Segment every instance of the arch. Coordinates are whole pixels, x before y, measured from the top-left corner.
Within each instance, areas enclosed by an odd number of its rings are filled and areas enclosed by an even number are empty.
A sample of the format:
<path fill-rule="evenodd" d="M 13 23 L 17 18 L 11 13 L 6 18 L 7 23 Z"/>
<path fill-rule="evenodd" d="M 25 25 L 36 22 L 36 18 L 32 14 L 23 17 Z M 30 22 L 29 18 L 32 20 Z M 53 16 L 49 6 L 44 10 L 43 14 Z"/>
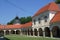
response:
<path fill-rule="evenodd" d="M 58 26 L 54 26 L 52 29 L 53 38 L 54 37 L 60 37 L 60 31 L 59 33 L 60 30 Z"/>
<path fill-rule="evenodd" d="M 37 29 L 34 29 L 34 35 L 37 36 L 38 34 Z"/>
<path fill-rule="evenodd" d="M 6 30 L 6 35 L 9 35 L 9 30 Z"/>
<path fill-rule="evenodd" d="M 32 28 L 30 32 L 31 34 L 33 37 L 33 32 Z"/>
<path fill-rule="evenodd" d="M 38 33 L 39 31 L 39 36 L 43 36 L 43 33 L 42 28 L 39 28 Z"/>
<path fill-rule="evenodd" d="M 4 36 L 4 31 L 2 30 L 0 30 L 0 36 Z"/>
<path fill-rule="evenodd" d="M 27 35 L 27 30 L 24 30 L 24 35 Z"/>
<path fill-rule="evenodd" d="M 16 30 L 16 34 L 20 34 L 20 30 Z"/>
<path fill-rule="evenodd" d="M 45 29 L 45 36 L 50 37 L 50 29 L 47 27 L 45 27 L 44 31 Z"/>
<path fill-rule="evenodd" d="M 15 31 L 13 30 L 11 30 L 11 34 L 15 34 Z"/>
<path fill-rule="evenodd" d="M 28 28 L 28 35 L 30 35 L 30 30 Z"/>

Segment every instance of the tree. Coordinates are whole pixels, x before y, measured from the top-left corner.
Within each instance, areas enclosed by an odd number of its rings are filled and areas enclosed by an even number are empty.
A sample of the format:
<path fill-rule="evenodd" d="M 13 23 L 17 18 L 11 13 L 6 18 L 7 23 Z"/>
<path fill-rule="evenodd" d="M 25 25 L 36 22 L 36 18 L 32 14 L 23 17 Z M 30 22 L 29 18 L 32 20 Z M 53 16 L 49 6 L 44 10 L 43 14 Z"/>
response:
<path fill-rule="evenodd" d="M 23 24 L 24 24 L 28 22 L 32 21 L 32 17 L 30 16 L 26 17 L 23 17 L 19 18 L 19 19 L 22 25 Z M 16 18 L 13 19 L 9 22 L 6 24 L 13 24 L 13 23 L 15 19 Z"/>
<path fill-rule="evenodd" d="M 54 1 L 58 4 L 60 4 L 60 0 L 56 0 Z"/>

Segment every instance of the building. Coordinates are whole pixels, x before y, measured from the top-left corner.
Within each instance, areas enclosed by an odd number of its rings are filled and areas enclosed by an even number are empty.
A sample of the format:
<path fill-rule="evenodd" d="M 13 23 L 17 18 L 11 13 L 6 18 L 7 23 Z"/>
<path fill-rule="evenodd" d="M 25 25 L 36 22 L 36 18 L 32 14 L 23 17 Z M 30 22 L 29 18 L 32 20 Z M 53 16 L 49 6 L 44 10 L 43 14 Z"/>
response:
<path fill-rule="evenodd" d="M 17 17 L 16 16 L 16 20 L 15 20 L 13 25 L 0 25 L 0 33 L 1 31 L 4 35 L 9 34 L 18 34 L 23 35 L 21 34 L 33 36 L 37 36 L 50 37 L 60 37 L 60 4 L 57 4 L 53 2 L 50 3 L 38 10 L 32 18 L 32 22 L 29 22 L 25 24 L 20 24 L 19 18 Z"/>
<path fill-rule="evenodd" d="M 13 20 L 13 24 L 9 25 L 0 25 L 0 34 L 8 35 L 11 34 L 21 34 L 19 35 L 26 34 L 27 35 L 28 34 L 27 30 L 31 28 L 32 24 L 32 22 L 29 22 L 24 24 L 20 24 L 20 21 L 18 16 L 16 16 L 14 22 Z"/>
<path fill-rule="evenodd" d="M 32 27 L 33 31 L 35 31 L 34 35 L 35 34 L 37 36 L 43 36 L 46 37 L 44 36 L 49 37 L 60 37 L 60 31 L 59 33 L 60 29 L 60 7 L 59 9 L 60 5 L 57 4 L 53 2 L 52 2 L 47 5 L 38 10 L 38 11 L 32 18 Z"/>

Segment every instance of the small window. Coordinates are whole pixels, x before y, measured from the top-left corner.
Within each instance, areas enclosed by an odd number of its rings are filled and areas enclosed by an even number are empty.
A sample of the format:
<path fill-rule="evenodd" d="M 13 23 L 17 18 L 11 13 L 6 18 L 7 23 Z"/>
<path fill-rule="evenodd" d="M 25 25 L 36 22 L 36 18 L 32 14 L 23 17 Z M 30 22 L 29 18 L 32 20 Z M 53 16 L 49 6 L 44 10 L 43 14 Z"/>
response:
<path fill-rule="evenodd" d="M 45 22 L 47 22 L 47 19 L 45 19 Z"/>
<path fill-rule="evenodd" d="M 43 17 L 46 19 L 47 17 L 48 16 Z"/>
<path fill-rule="evenodd" d="M 34 20 L 34 24 L 36 24 L 36 20 Z"/>
<path fill-rule="evenodd" d="M 44 17 L 45 21 L 46 23 L 47 21 L 47 16 Z"/>
<path fill-rule="evenodd" d="M 39 24 L 41 19 L 39 18 L 38 18 L 38 19 Z"/>

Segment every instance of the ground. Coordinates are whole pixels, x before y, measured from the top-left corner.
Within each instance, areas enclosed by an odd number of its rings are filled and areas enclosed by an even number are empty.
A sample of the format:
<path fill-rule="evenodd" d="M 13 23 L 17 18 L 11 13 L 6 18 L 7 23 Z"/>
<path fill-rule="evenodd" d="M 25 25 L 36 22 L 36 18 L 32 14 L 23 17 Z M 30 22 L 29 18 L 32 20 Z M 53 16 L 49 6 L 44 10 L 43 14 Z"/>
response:
<path fill-rule="evenodd" d="M 60 39 L 50 38 L 49 38 L 37 37 L 26 36 L 16 35 L 6 35 L 5 37 L 9 39 L 10 40 L 60 40 Z"/>

